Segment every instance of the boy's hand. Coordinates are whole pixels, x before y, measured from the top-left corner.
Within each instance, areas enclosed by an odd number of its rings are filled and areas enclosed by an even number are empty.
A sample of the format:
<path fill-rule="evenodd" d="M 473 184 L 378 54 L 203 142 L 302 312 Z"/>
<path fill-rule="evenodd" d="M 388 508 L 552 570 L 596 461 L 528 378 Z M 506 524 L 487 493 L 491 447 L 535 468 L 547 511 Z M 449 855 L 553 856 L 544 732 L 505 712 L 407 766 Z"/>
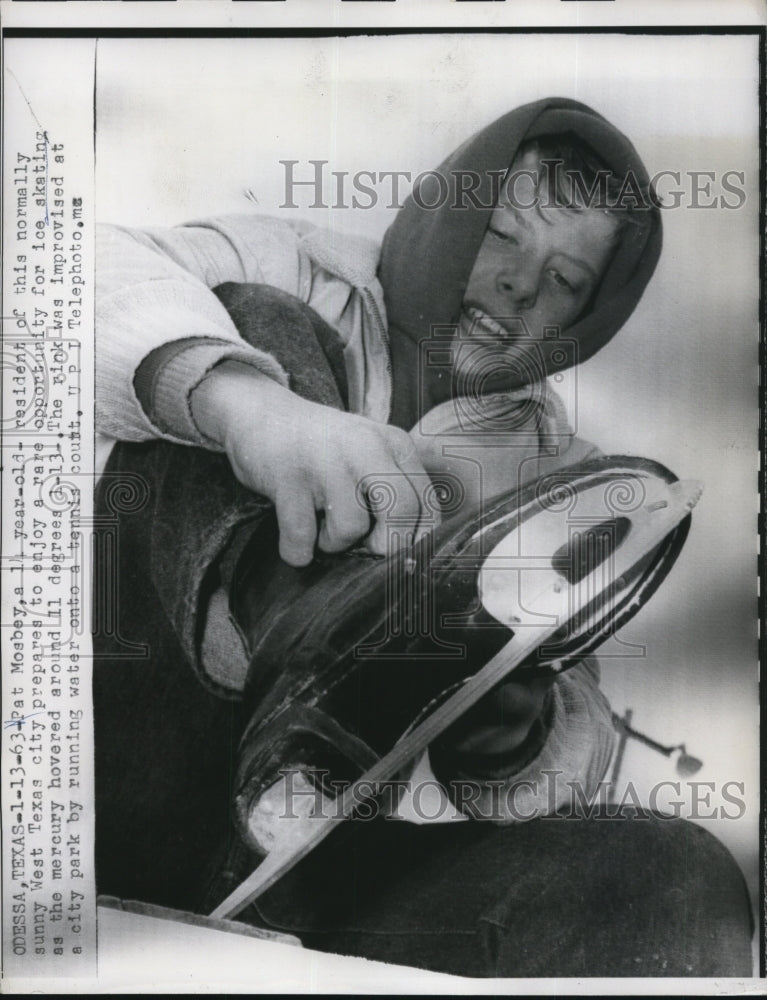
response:
<path fill-rule="evenodd" d="M 236 476 L 245 486 L 269 498 L 275 505 L 280 535 L 280 555 L 289 565 L 304 566 L 311 562 L 316 542 L 326 552 L 340 552 L 367 536 L 366 545 L 374 554 L 388 554 L 387 519 L 393 515 L 412 526 L 414 541 L 436 525 L 434 514 L 425 525 L 421 500 L 428 477 L 407 432 L 303 399 L 250 366 L 228 360 L 212 370 L 191 394 L 190 403 L 194 419 L 201 432 L 224 447 Z M 361 504 L 357 486 L 365 480 L 388 481 L 395 497 L 394 505 L 373 514 Z M 325 516 L 318 535 L 317 513 L 321 510 Z"/>

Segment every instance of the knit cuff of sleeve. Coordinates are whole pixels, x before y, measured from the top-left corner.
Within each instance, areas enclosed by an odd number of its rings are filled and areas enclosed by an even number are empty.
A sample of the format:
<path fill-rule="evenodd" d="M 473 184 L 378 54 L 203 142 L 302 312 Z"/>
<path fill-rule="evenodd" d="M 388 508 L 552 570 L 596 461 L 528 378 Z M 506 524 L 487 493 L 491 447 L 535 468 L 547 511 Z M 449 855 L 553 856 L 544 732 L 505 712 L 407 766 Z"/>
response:
<path fill-rule="evenodd" d="M 452 772 L 446 786 L 452 799 L 458 789 L 452 786 L 469 783 L 476 787 L 471 805 L 479 817 L 502 823 L 519 822 L 559 811 L 575 801 L 590 802 L 597 795 L 611 758 L 615 735 L 608 703 L 596 686 L 594 670 L 585 661 L 557 678 L 551 689 L 549 702 L 544 711 L 545 737 L 532 733 L 519 750 L 527 750 L 526 760 L 498 761 L 494 767 L 487 761 L 480 762 L 479 773 L 472 770 L 469 759 Z M 432 755 L 432 765 L 438 778 L 445 780 L 437 771 L 441 769 Z"/>
<path fill-rule="evenodd" d="M 214 450 L 221 450 L 219 445 L 201 433 L 192 415 L 190 400 L 193 391 L 213 368 L 225 361 L 232 360 L 247 364 L 259 372 L 287 387 L 289 382 L 287 373 L 273 357 L 246 344 L 238 345 L 229 341 L 206 337 L 190 337 L 167 343 L 153 350 L 141 363 L 134 376 L 133 383 L 135 392 L 144 412 L 153 425 L 165 435 Z"/>
<path fill-rule="evenodd" d="M 595 684 L 591 665 L 581 664 L 560 676 L 553 686 L 552 723 L 545 743 L 536 757 L 527 765 L 508 779 L 508 787 L 513 799 L 513 808 L 508 819 L 524 819 L 565 809 L 577 802 L 591 802 L 598 793 L 612 756 L 615 736 L 609 704 Z"/>
<path fill-rule="evenodd" d="M 550 688 L 547 692 L 541 713 L 531 726 L 527 736 L 521 744 L 512 750 L 500 753 L 452 752 L 447 748 L 443 748 L 438 744 L 430 750 L 432 764 L 441 772 L 446 771 L 453 775 L 459 775 L 463 778 L 469 775 L 478 781 L 505 779 L 517 774 L 527 767 L 538 757 L 545 743 L 553 722 L 553 694 Z"/>

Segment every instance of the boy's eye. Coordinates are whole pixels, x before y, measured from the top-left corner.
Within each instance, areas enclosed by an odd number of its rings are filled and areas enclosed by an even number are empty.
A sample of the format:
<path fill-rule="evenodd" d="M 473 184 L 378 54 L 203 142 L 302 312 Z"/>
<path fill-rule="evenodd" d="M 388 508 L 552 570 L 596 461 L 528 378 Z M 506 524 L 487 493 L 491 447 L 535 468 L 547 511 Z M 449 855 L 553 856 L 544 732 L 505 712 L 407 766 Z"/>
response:
<path fill-rule="evenodd" d="M 499 240 L 506 243 L 516 244 L 517 242 L 516 238 L 510 233 L 490 227 L 488 231 Z"/>
<path fill-rule="evenodd" d="M 569 292 L 573 292 L 576 290 L 574 286 L 562 273 L 557 270 L 552 268 L 549 273 L 556 285 L 562 289 Z"/>

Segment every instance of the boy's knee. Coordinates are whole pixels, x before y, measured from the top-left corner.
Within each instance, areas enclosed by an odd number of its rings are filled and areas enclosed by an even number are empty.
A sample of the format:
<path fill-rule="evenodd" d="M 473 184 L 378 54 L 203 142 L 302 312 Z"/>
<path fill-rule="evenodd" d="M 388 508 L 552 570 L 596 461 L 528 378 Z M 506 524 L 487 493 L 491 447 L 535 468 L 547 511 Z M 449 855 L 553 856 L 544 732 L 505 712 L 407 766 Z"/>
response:
<path fill-rule="evenodd" d="M 286 337 L 293 335 L 291 331 L 316 334 L 319 329 L 335 333 L 316 311 L 300 298 L 277 287 L 261 283 L 242 283 L 228 282 L 214 288 L 214 293 L 227 310 L 241 334 L 247 338 L 248 331 L 252 330 L 263 336 L 277 332 Z"/>
<path fill-rule="evenodd" d="M 259 314 L 266 318 L 295 320 L 296 317 L 305 317 L 309 314 L 316 315 L 312 309 L 297 297 L 277 287 L 262 283 L 249 283 L 227 282 L 218 286 L 213 290 L 215 294 L 228 311 L 251 311 L 254 315 Z"/>
<path fill-rule="evenodd" d="M 584 820 L 536 820 L 539 859 L 545 853 L 546 859 L 522 901 L 517 883 L 482 920 L 499 975 L 653 976 L 750 976 L 753 917 L 744 878 L 732 855 L 716 837 L 691 822 L 630 810 Z M 518 943 L 542 941 L 539 951 L 529 945 L 520 956 Z M 546 937 L 558 941 L 553 955 L 545 946 Z"/>
<path fill-rule="evenodd" d="M 319 403 L 343 409 L 348 409 L 348 382 L 344 359 L 344 345 L 338 332 L 302 299 L 277 287 L 261 283 L 240 283 L 226 282 L 212 290 L 227 311 L 241 338 L 252 347 L 270 354 L 280 363 L 291 378 L 291 387 L 297 394 Z"/>

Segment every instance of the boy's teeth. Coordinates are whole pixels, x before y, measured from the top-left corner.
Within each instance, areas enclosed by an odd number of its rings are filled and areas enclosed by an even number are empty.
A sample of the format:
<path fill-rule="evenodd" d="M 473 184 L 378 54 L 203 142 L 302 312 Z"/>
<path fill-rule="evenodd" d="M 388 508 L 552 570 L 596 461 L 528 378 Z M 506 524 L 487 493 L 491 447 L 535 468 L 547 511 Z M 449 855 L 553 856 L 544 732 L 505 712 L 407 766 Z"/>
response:
<path fill-rule="evenodd" d="M 510 339 L 516 336 L 514 332 L 508 330 L 490 316 L 473 307 L 471 307 L 467 312 L 473 327 L 481 332 L 505 339 Z"/>

